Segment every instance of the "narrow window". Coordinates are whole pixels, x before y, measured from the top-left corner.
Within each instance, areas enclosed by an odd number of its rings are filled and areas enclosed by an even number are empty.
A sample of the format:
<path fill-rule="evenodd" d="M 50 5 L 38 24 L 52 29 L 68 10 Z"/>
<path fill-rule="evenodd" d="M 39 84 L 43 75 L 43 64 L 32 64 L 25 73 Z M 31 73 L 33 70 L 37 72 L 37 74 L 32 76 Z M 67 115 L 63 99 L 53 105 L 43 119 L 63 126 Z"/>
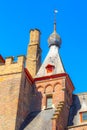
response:
<path fill-rule="evenodd" d="M 82 121 L 87 121 L 87 112 L 83 112 L 82 115 Z"/>
<path fill-rule="evenodd" d="M 87 112 L 82 112 L 80 113 L 81 117 L 81 122 L 83 122 L 87 121 Z"/>
<path fill-rule="evenodd" d="M 52 108 L 52 96 L 47 96 L 47 108 Z"/>

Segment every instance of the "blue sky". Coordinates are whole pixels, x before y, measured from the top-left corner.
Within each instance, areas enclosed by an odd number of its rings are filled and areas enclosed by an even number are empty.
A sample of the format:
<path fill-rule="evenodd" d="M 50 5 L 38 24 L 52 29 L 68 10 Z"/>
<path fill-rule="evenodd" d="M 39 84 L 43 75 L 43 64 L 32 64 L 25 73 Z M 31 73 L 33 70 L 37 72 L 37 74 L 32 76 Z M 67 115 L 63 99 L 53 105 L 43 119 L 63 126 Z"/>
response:
<path fill-rule="evenodd" d="M 1 0 L 0 3 L 0 52 L 4 58 L 8 56 L 17 56 L 22 54 L 26 55 L 28 42 L 29 42 L 29 30 L 32 29 L 38 28 L 41 32 L 41 38 L 42 58 L 42 62 L 45 57 L 48 51 L 48 45 L 47 40 L 50 34 L 52 33 L 53 29 L 53 22 L 54 18 L 53 11 L 54 9 L 58 9 L 59 13 L 57 15 L 57 31 L 60 35 L 62 40 L 62 44 L 60 50 L 60 54 L 65 67 L 66 71 L 70 76 L 75 87 L 76 88 L 75 93 L 85 92 L 86 91 L 87 93 L 87 75 L 86 77 L 87 69 L 87 0 L 50 0 L 52 1 L 44 0 L 45 1 L 37 0 Z"/>

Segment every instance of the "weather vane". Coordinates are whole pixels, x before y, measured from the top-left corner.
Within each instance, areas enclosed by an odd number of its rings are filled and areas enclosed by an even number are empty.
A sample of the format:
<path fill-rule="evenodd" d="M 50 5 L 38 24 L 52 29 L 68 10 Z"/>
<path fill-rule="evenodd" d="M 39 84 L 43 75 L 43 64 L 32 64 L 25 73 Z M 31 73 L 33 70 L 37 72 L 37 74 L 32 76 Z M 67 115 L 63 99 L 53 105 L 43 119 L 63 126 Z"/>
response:
<path fill-rule="evenodd" d="M 54 31 L 56 31 L 56 15 L 58 12 L 59 11 L 55 9 L 54 12 Z"/>

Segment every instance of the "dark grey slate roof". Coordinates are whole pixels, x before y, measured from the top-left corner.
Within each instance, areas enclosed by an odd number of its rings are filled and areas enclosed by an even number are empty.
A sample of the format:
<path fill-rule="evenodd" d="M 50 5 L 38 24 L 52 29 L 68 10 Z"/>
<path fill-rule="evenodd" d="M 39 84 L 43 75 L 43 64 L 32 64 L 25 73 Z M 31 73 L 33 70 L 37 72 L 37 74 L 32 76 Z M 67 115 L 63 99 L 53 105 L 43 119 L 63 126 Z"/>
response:
<path fill-rule="evenodd" d="M 24 129 L 36 116 L 41 112 L 39 111 L 36 111 L 32 112 L 29 114 L 28 115 L 20 127 L 20 129 L 18 130 L 24 130 Z"/>
<path fill-rule="evenodd" d="M 87 93 L 80 93 L 82 94 L 73 95 L 73 102 L 71 107 L 70 110 L 68 122 L 68 126 L 72 126 L 80 124 L 79 125 L 83 122 L 80 121 L 80 112 L 87 111 Z"/>
<path fill-rule="evenodd" d="M 23 130 L 52 130 L 52 120 L 51 119 L 53 115 L 54 111 L 54 109 L 47 109 L 49 110 L 44 110 L 40 112 L 39 111 L 39 115 L 38 113 L 37 116 L 30 122 L 29 123 L 24 129 L 20 129 Z M 34 113 L 33 112 L 33 114 L 34 114 Z M 32 117 L 32 116 L 31 115 L 31 117 Z M 30 121 L 30 118 L 29 119 Z"/>

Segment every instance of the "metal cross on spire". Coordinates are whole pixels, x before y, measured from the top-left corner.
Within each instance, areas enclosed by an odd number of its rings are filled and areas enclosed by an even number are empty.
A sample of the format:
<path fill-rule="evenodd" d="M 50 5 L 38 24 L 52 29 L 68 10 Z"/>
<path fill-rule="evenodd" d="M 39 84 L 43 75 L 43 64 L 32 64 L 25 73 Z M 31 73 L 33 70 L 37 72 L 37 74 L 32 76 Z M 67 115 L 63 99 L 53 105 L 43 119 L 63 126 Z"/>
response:
<path fill-rule="evenodd" d="M 54 10 L 54 31 L 56 31 L 56 15 L 58 12 L 58 10 Z"/>

